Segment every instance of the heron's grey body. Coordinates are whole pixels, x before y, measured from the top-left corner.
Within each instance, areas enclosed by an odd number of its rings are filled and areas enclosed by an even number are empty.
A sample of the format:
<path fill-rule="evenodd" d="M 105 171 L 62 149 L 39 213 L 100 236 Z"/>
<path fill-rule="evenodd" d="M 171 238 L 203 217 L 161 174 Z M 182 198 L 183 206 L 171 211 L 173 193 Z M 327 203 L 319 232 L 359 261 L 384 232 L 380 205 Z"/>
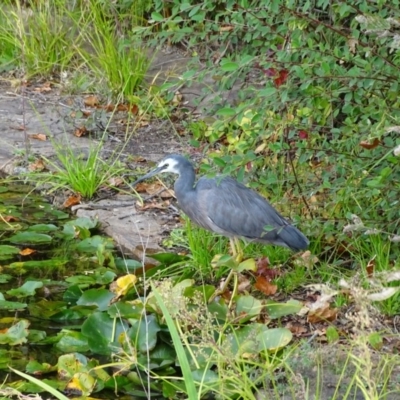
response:
<path fill-rule="evenodd" d="M 175 194 L 181 208 L 186 215 L 197 224 L 205 229 L 231 238 L 240 237 L 253 241 L 287 247 L 294 251 L 298 251 L 307 248 L 309 241 L 299 230 L 288 222 L 268 201 L 258 194 L 230 177 L 218 177 L 210 179 L 202 176 L 195 184 L 195 172 L 191 163 L 181 155 L 169 155 L 162 160 L 155 169 L 134 183 L 141 181 L 162 172 L 171 172 L 179 175 L 174 186 Z"/>

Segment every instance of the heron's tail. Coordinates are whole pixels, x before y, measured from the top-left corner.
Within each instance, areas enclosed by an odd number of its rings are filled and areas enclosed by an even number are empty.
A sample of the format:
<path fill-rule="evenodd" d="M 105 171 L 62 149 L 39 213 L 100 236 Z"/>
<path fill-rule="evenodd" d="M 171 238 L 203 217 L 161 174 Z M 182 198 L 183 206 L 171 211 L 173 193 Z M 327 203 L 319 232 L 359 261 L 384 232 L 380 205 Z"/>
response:
<path fill-rule="evenodd" d="M 295 227 L 291 225 L 286 225 L 279 231 L 278 235 L 280 239 L 284 242 L 287 247 L 294 251 L 298 251 L 306 249 L 309 245 L 309 241 L 306 236 L 302 233 Z"/>

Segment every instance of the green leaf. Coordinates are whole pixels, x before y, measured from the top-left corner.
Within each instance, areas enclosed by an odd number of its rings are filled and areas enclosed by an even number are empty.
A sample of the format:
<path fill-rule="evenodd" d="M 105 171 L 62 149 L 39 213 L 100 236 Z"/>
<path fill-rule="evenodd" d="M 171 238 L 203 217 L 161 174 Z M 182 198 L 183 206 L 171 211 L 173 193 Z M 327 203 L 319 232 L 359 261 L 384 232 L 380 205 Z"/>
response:
<path fill-rule="evenodd" d="M 239 64 L 238 63 L 227 60 L 222 60 L 220 66 L 221 70 L 225 72 L 231 72 L 235 71 L 239 68 Z"/>
<path fill-rule="evenodd" d="M 21 310 L 27 307 L 27 304 L 25 303 L 15 302 L 3 300 L 0 300 L 0 310 L 6 310 L 10 311 L 17 310 Z"/>
<path fill-rule="evenodd" d="M 77 332 L 68 330 L 62 330 L 58 335 L 62 337 L 58 342 L 55 347 L 61 351 L 65 353 L 76 352 L 86 352 L 90 350 L 87 338 L 81 332 Z"/>
<path fill-rule="evenodd" d="M 154 348 L 157 342 L 157 334 L 161 329 L 156 319 L 155 315 L 147 315 L 149 316 L 144 316 L 139 320 L 135 320 L 129 319 L 132 325 L 128 332 L 128 335 L 138 350 L 143 353 L 146 353 Z"/>
<path fill-rule="evenodd" d="M 0 344 L 7 344 L 13 346 L 22 344 L 27 342 L 28 333 L 28 328 L 30 324 L 27 320 L 21 320 L 15 324 L 7 329 L 3 329 L 0 333 Z"/>
<path fill-rule="evenodd" d="M 15 297 L 20 298 L 31 296 L 34 296 L 35 294 L 36 289 L 43 287 L 43 282 L 37 281 L 26 281 L 22 286 L 16 289 L 12 289 L 6 292 L 8 294 Z"/>
<path fill-rule="evenodd" d="M 298 313 L 302 309 L 302 305 L 299 301 L 295 300 L 289 300 L 285 303 L 279 303 L 271 300 L 267 300 L 266 309 L 270 318 L 272 319 L 276 319 L 284 316 Z"/>
<path fill-rule="evenodd" d="M 160 13 L 156 12 L 152 12 L 151 15 L 151 19 L 155 21 L 156 22 L 160 22 L 164 21 L 164 18 Z"/>
<path fill-rule="evenodd" d="M 292 339 L 292 334 L 290 330 L 286 328 L 274 328 L 263 332 L 256 336 L 258 341 L 259 341 L 259 345 L 258 350 L 261 351 L 265 350 L 274 351 L 278 350 L 284 347 L 289 344 Z"/>
<path fill-rule="evenodd" d="M 20 250 L 20 249 L 14 246 L 4 245 L 0 245 L 0 256 L 9 255 L 14 255 L 19 254 Z"/>
<path fill-rule="evenodd" d="M 56 226 L 52 224 L 35 224 L 37 225 L 33 225 L 28 228 L 28 231 L 40 232 L 44 233 L 45 232 L 50 232 L 58 230 L 57 226 Z"/>
<path fill-rule="evenodd" d="M 24 232 L 20 232 L 10 237 L 9 240 L 11 243 L 22 244 L 44 244 L 49 243 L 52 241 L 52 237 L 48 235 L 34 232 L 26 231 Z"/>
<path fill-rule="evenodd" d="M 104 289 L 89 289 L 83 293 L 81 297 L 77 302 L 78 305 L 83 305 L 88 306 L 95 305 L 100 311 L 104 311 L 108 309 L 113 298 L 114 298 L 114 294 L 108 290 Z"/>
<path fill-rule="evenodd" d="M 220 108 L 216 113 L 216 115 L 221 116 L 229 117 L 234 116 L 237 114 L 237 110 L 230 108 Z"/>
<path fill-rule="evenodd" d="M 257 268 L 255 259 L 251 258 L 243 261 L 236 267 L 233 269 L 238 272 L 247 271 L 257 271 Z"/>
<path fill-rule="evenodd" d="M 128 331 L 128 327 L 126 323 L 117 318 L 113 319 L 103 312 L 94 312 L 85 321 L 82 326 L 81 332 L 86 336 L 91 351 L 99 354 L 110 355 L 111 353 L 115 353 L 121 350 L 120 334 L 121 335 Z"/>
<path fill-rule="evenodd" d="M 236 305 L 236 315 L 241 317 L 240 322 L 244 322 L 256 316 L 260 315 L 260 314 L 264 307 L 261 301 L 257 299 L 252 296 L 248 295 L 249 296 L 239 296 Z"/>

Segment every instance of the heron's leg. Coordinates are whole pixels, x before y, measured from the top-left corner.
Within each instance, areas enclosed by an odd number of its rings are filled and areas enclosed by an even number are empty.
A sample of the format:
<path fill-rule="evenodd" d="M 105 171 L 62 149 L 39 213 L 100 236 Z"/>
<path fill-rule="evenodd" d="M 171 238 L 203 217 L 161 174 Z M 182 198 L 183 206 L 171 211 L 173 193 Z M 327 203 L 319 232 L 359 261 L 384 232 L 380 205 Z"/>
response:
<path fill-rule="evenodd" d="M 233 276 L 234 278 L 234 286 L 231 299 L 232 299 L 236 296 L 238 287 L 238 277 L 236 272 L 232 269 L 231 269 L 222 287 L 218 290 L 210 297 L 209 302 L 211 302 L 219 295 L 225 292 Z M 235 237 L 230 237 L 230 244 L 233 257 L 235 258 L 237 263 L 240 263 L 243 257 L 243 253 L 241 249 L 239 240 Z M 229 308 L 230 308 L 232 300 L 231 300 Z"/>

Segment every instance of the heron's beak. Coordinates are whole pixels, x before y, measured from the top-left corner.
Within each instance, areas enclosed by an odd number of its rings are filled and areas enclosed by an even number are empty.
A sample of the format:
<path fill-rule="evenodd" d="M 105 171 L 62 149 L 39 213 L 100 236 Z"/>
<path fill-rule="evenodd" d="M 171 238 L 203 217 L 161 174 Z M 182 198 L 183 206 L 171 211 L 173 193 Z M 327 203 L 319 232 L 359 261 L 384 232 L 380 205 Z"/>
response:
<path fill-rule="evenodd" d="M 161 172 L 164 168 L 163 165 L 162 167 L 158 167 L 150 171 L 150 172 L 138 179 L 130 185 L 134 186 L 138 183 L 149 178 L 154 176 Z"/>

